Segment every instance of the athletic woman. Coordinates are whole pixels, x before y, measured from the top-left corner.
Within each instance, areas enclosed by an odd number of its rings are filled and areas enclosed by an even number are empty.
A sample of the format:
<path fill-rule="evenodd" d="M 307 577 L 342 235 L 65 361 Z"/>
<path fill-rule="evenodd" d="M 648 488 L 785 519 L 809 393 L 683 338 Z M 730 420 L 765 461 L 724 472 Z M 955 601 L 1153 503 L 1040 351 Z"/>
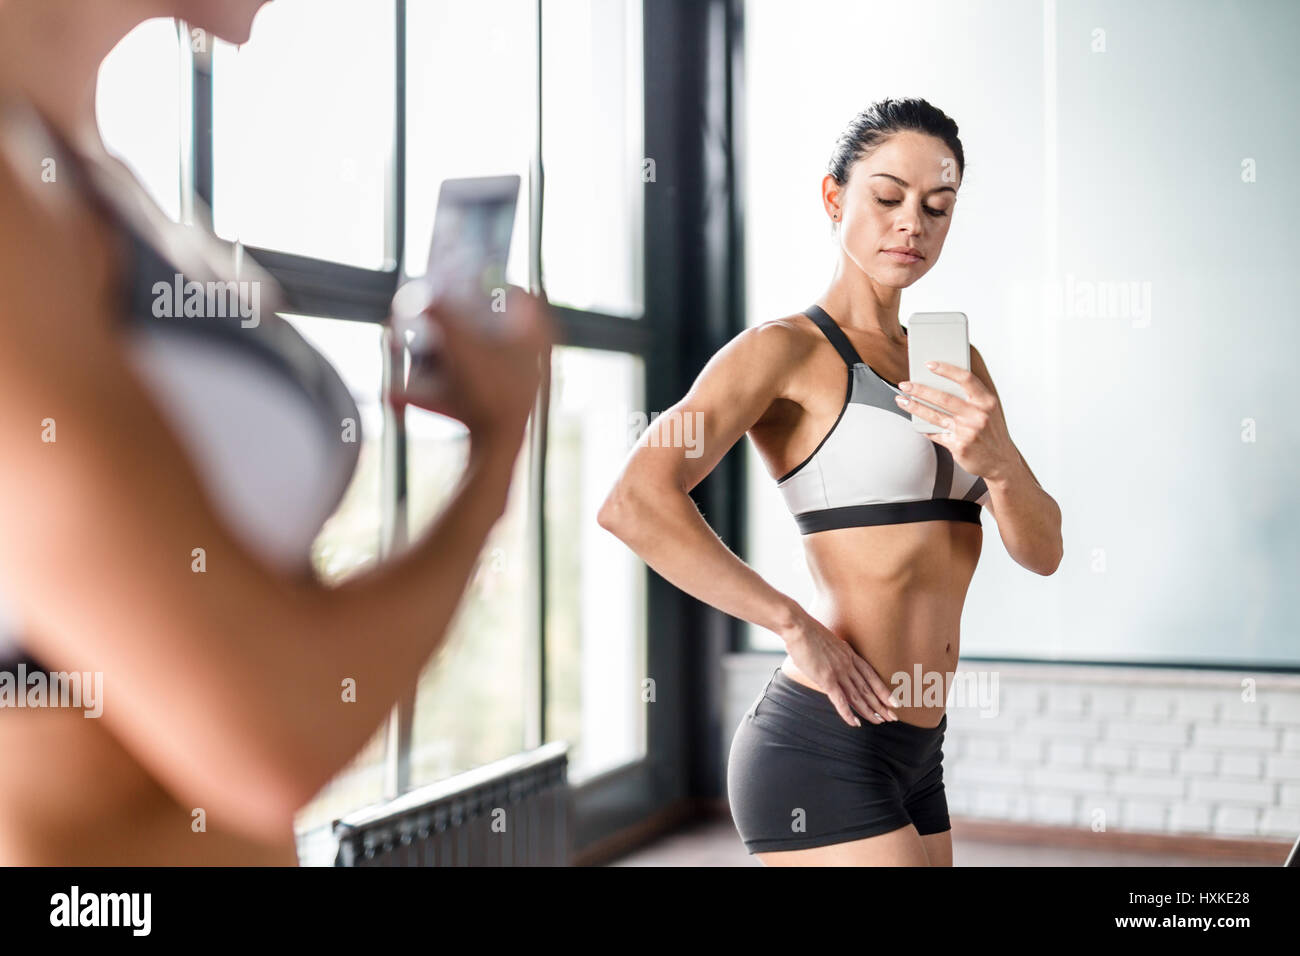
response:
<path fill-rule="evenodd" d="M 336 372 L 275 312 L 276 286 L 247 263 L 235 283 L 229 247 L 168 221 L 98 139 L 94 114 L 97 67 L 121 38 L 147 17 L 176 17 L 233 43 L 246 41 L 261 0 L 0 0 L 0 486 L 0 864 L 115 865 L 296 864 L 294 813 L 357 755 L 442 641 L 487 534 L 505 508 L 508 486 L 552 334 L 537 300 L 517 293 L 510 301 L 505 335 L 484 334 L 461 314 L 439 306 L 426 311 L 446 360 L 439 380 L 388 398 L 455 417 L 470 428 L 468 464 L 446 507 L 409 550 L 331 589 L 311 574 L 310 545 L 350 481 L 359 442 L 357 408 Z M 261 297 L 239 294 L 238 307 L 194 315 L 168 298 L 173 287 L 246 288 L 252 281 Z"/>
<path fill-rule="evenodd" d="M 839 140 L 822 183 L 822 202 L 838 247 L 834 275 L 824 293 L 806 311 L 746 329 L 714 355 L 673 411 L 702 415 L 704 454 L 691 458 L 647 433 L 630 456 L 598 519 L 665 578 L 704 602 L 776 633 L 789 652 L 732 737 L 727 798 L 747 850 L 767 865 L 952 865 L 952 847 L 941 769 L 946 696 L 958 661 L 960 610 L 982 547 L 981 508 L 994 514 L 1003 542 L 1017 563 L 1042 575 L 1053 574 L 1062 557 L 1059 507 L 1039 484 L 1010 438 L 996 388 L 979 351 L 972 345 L 970 372 L 940 362 L 934 371 L 962 386 L 965 399 L 907 381 L 907 336 L 899 320 L 901 293 L 935 266 L 950 227 L 965 165 L 955 122 L 924 100 L 884 100 L 859 113 Z M 708 526 L 687 494 L 746 433 L 796 517 L 817 597 L 810 610 L 773 588 L 729 550 Z M 883 679 L 919 666 L 926 680 L 941 679 L 943 695 L 915 696 Z M 946 430 L 929 436 L 915 430 L 912 412 Z"/>

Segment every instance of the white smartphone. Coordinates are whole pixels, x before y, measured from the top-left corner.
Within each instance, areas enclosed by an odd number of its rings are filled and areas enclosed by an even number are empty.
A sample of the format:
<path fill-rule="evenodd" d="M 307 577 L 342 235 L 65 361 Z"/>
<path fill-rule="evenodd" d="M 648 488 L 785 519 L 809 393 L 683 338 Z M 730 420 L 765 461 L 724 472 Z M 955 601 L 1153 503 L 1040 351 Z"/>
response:
<path fill-rule="evenodd" d="M 954 381 L 928 369 L 924 363 L 931 361 L 940 361 L 969 370 L 970 364 L 968 324 L 966 314 L 959 312 L 918 312 L 911 315 L 908 322 L 909 379 L 962 398 L 967 398 L 965 391 Z M 912 413 L 912 421 L 917 431 L 926 434 L 940 433 L 945 430 Z M 916 399 L 928 408 L 936 408 L 932 403 Z"/>
<path fill-rule="evenodd" d="M 491 299 L 505 295 L 506 273 L 520 185 L 519 175 L 447 179 L 441 184 L 423 289 L 428 299 L 445 296 L 457 301 L 470 313 L 485 319 L 491 315 Z M 425 328 L 416 315 L 406 315 L 398 324 L 413 354 L 420 355 L 430 351 Z"/>

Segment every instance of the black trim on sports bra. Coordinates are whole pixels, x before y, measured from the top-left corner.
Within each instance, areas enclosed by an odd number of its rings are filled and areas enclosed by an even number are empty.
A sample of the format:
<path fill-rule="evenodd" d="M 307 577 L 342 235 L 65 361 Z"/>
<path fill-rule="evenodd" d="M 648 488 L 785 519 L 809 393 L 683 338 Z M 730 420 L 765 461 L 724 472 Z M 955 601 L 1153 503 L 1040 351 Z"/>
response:
<path fill-rule="evenodd" d="M 835 431 L 847 409 L 852 392 L 854 379 L 852 368 L 848 368 L 846 376 L 846 388 L 843 403 L 835 421 L 827 432 L 808 456 L 784 475 L 777 479 L 778 484 L 785 481 L 797 473 L 812 460 Z"/>
<path fill-rule="evenodd" d="M 843 331 L 820 306 L 813 304 L 803 312 L 820 328 L 848 365 L 863 365 L 879 378 L 897 390 L 899 383 L 892 382 L 882 376 L 861 358 Z M 902 327 L 905 335 L 909 332 L 906 327 Z"/>
<path fill-rule="evenodd" d="M 858 354 L 845 334 L 821 307 L 814 304 L 806 309 L 804 313 L 819 327 L 849 366 L 860 364 L 866 364 Z"/>
<path fill-rule="evenodd" d="M 980 525 L 981 506 L 973 500 L 939 498 L 921 500 L 846 506 L 815 511 L 794 516 L 801 534 L 845 528 L 939 520 L 953 520 Z"/>

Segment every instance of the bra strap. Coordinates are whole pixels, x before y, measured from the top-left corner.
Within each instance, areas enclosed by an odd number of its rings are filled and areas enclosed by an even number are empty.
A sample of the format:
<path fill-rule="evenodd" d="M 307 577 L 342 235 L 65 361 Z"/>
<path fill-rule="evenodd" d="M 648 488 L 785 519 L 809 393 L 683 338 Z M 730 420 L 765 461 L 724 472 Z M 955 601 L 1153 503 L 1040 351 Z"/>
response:
<path fill-rule="evenodd" d="M 805 310 L 804 314 L 814 321 L 850 367 L 856 365 L 865 364 L 852 345 L 843 331 L 822 308 L 814 304 Z"/>

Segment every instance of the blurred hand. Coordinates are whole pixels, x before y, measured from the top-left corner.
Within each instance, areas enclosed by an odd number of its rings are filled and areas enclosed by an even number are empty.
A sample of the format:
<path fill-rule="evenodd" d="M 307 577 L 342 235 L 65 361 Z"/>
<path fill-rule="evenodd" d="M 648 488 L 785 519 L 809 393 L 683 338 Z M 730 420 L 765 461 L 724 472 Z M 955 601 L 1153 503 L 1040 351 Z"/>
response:
<path fill-rule="evenodd" d="M 426 305 L 416 319 L 427 347 L 421 353 L 413 352 L 410 374 L 405 386 L 396 381 L 389 399 L 396 408 L 408 404 L 456 419 L 468 427 L 474 445 L 504 441 L 518 446 L 536 397 L 543 362 L 549 362 L 554 336 L 553 324 L 544 301 L 515 287 L 509 287 L 504 313 L 484 309 L 481 314 L 444 297 Z"/>

